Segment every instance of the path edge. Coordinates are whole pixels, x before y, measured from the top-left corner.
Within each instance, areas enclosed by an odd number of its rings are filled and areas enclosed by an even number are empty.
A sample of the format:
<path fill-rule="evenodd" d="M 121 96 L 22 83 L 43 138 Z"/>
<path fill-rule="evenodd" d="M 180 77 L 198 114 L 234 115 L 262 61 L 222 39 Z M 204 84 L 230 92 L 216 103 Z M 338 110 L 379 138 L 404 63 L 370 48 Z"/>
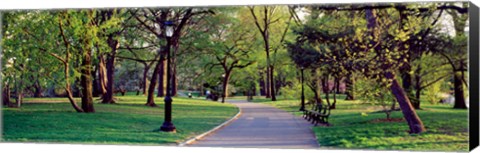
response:
<path fill-rule="evenodd" d="M 196 136 L 178 144 L 177 146 L 181 147 L 184 146 L 191 144 L 196 141 L 199 140 L 204 137 L 216 131 L 229 124 L 235 120 L 239 118 L 242 113 L 242 109 L 239 107 L 237 107 L 239 110 L 236 115 L 231 118 L 223 123 L 208 131 Z"/>

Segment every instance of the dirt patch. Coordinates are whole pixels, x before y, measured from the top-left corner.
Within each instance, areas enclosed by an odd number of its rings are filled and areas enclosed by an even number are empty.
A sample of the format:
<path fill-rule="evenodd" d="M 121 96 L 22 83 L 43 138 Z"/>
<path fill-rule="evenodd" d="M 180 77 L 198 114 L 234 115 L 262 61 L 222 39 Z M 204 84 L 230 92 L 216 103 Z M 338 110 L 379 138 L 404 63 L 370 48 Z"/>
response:
<path fill-rule="evenodd" d="M 390 118 L 392 119 L 380 118 L 382 119 L 377 119 L 369 121 L 372 123 L 376 123 L 389 122 L 403 122 L 406 120 L 403 118 Z"/>

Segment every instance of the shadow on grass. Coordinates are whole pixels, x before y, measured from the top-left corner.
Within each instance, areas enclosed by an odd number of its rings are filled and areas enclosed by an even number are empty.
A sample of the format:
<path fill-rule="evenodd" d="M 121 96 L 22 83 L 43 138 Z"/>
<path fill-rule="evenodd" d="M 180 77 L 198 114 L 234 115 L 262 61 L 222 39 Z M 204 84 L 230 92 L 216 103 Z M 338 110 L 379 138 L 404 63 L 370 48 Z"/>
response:
<path fill-rule="evenodd" d="M 152 132 L 158 130 L 164 121 L 163 103 L 156 103 L 160 106 L 154 108 L 143 105 L 145 97 L 127 97 L 124 99 L 140 99 L 131 101 L 127 103 L 123 102 L 116 104 L 95 104 L 96 113 L 76 113 L 69 103 L 27 103 L 20 108 L 3 108 L 3 137 L 5 141 L 12 142 L 54 142 L 110 144 L 162 144 L 166 145 L 185 140 L 187 138 L 204 132 L 222 123 L 237 113 L 238 109 L 230 104 L 206 103 L 179 98 L 173 104 L 173 121 L 177 129 L 177 133 L 159 132 Z"/>

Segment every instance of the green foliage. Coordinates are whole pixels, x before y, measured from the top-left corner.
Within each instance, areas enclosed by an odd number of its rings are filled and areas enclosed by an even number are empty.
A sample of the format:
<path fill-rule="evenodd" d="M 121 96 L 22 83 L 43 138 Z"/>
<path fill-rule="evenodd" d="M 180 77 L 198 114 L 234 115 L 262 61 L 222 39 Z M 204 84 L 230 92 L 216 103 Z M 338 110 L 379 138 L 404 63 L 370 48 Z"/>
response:
<path fill-rule="evenodd" d="M 180 76 L 194 80 L 185 87 L 197 87 L 202 84 L 207 83 L 213 86 L 219 86 L 222 82 L 222 76 L 231 73 L 228 84 L 235 85 L 228 88 L 243 90 L 248 89 L 255 85 L 258 78 L 256 66 L 260 58 L 256 56 L 257 52 L 256 47 L 259 41 L 250 41 L 255 39 L 257 34 L 253 29 L 245 27 L 245 21 L 240 13 L 241 8 L 214 8 L 215 14 L 206 16 L 202 20 L 198 20 L 201 24 L 191 26 L 196 29 L 189 34 L 190 37 L 185 37 L 185 45 L 189 48 L 182 51 L 181 58 L 179 58 Z"/>
<path fill-rule="evenodd" d="M 281 88 L 279 92 L 281 93 L 281 98 L 286 99 L 300 99 L 301 95 L 301 85 L 300 81 L 296 80 L 295 80 L 291 82 L 291 85 Z M 308 87 L 305 86 L 305 98 L 307 99 L 311 99 L 309 98 L 313 97 L 313 93 L 308 90 Z"/>
<path fill-rule="evenodd" d="M 430 86 L 426 88 L 425 93 L 426 98 L 430 104 L 436 104 L 443 98 L 440 94 L 442 93 L 442 89 L 441 88 L 442 82 L 437 82 L 439 83 L 435 83 Z"/>
<path fill-rule="evenodd" d="M 442 57 L 431 53 L 424 53 L 414 61 L 410 63 L 412 63 L 412 67 L 414 70 L 415 78 L 415 82 L 419 81 L 420 85 L 420 89 L 424 89 L 423 95 L 425 94 L 427 101 L 432 104 L 438 103 L 442 99 L 442 95 L 449 94 L 450 87 L 443 85 L 450 81 L 448 76 L 450 76 L 451 70 L 450 66 L 444 63 L 448 63 L 446 60 L 442 60 Z"/>
<path fill-rule="evenodd" d="M 48 41 L 52 40 L 52 36 L 48 33 L 56 31 L 52 26 L 47 26 L 44 28 L 39 28 L 46 25 L 53 20 L 49 13 L 44 13 L 37 11 L 12 11 L 4 14 L 4 23 L 2 30 L 4 33 L 4 38 L 1 43 L 3 48 L 2 53 L 2 65 L 4 65 L 2 72 L 2 82 L 5 84 L 10 84 L 10 87 L 13 87 L 17 94 L 22 92 L 27 88 L 32 86 L 35 84 L 42 88 L 46 87 L 61 70 L 58 66 L 59 62 L 54 60 L 52 56 L 45 56 L 44 51 L 48 51 L 55 52 L 57 51 L 53 44 L 47 44 Z"/>
<path fill-rule="evenodd" d="M 390 91 L 385 81 L 379 83 L 374 81 L 362 79 L 358 79 L 355 85 L 354 92 L 359 98 L 363 103 L 382 106 L 383 110 L 386 114 L 388 119 L 389 117 L 390 119 L 390 110 L 394 108 L 390 107 L 396 103 L 395 98 Z"/>

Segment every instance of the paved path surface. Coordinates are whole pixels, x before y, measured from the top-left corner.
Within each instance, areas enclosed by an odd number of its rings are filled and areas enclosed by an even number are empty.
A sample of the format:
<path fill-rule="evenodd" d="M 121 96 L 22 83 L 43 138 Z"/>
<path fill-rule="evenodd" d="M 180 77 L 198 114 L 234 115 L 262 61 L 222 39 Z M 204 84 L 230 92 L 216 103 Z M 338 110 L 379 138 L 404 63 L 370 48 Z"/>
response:
<path fill-rule="evenodd" d="M 318 145 L 311 129 L 312 125 L 300 117 L 295 116 L 290 113 L 273 107 L 268 105 L 236 100 L 229 100 L 228 102 L 235 104 L 242 109 L 242 115 L 236 120 L 219 130 L 188 146 L 199 147 L 222 147 L 245 148 L 286 148 L 305 149 L 318 148 Z"/>

